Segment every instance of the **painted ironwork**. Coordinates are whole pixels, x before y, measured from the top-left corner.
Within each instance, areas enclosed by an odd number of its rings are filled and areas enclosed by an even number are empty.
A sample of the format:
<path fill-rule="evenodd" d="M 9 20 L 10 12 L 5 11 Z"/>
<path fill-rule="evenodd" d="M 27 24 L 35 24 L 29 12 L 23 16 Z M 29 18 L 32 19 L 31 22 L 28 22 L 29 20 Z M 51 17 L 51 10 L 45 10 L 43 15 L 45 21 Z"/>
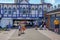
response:
<path fill-rule="evenodd" d="M 40 13 L 42 11 L 42 8 L 39 8 L 39 5 L 30 5 L 30 4 L 27 4 L 25 5 L 25 4 L 21 4 L 21 5 L 20 4 L 19 5 L 16 5 L 16 8 L 15 7 L 9 7 L 9 8 L 8 7 L 4 7 L 4 5 L 1 5 L 2 7 L 0 7 L 0 14 L 2 18 L 39 18 L 39 17 L 42 17 L 42 13 Z M 26 7 L 23 7 L 23 6 L 26 6 Z M 34 6 L 33 8 L 32 6 Z M 17 7 L 17 6 L 19 6 Z M 8 6 L 8 5 L 7 5 Z M 12 6 L 13 6 L 13 5 Z M 22 7 L 21 7 L 22 6 Z M 35 7 L 35 8 L 34 8 Z M 34 12 L 33 12 L 34 11 Z"/>

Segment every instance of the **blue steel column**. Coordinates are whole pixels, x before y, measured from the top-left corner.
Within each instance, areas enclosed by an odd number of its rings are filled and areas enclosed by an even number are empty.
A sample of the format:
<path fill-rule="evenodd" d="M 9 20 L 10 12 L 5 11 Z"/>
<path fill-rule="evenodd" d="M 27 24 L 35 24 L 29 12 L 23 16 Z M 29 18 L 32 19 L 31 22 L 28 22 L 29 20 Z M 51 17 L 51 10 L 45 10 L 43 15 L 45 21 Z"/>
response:
<path fill-rule="evenodd" d="M 1 6 L 3 6 L 2 10 L 3 12 L 2 13 L 2 17 L 4 17 L 4 4 Z"/>
<path fill-rule="evenodd" d="M 42 3 L 42 16 L 44 19 L 44 14 L 43 5 Z"/>
<path fill-rule="evenodd" d="M 0 6 L 0 16 L 1 14 L 1 4 Z M 0 18 L 0 27 L 1 25 L 1 16 Z"/>
<path fill-rule="evenodd" d="M 55 13 L 55 20 L 57 16 L 56 15 Z"/>
<path fill-rule="evenodd" d="M 37 12 L 38 10 L 37 14 L 38 12 L 37 16 L 38 14 L 38 20 L 39 18 L 39 14 L 40 16 L 39 10 L 40 12 L 39 5 L 37 5 Z"/>
<path fill-rule="evenodd" d="M 13 4 L 12 7 L 12 11 L 11 9 L 12 13 L 11 11 L 12 15 L 11 17 L 13 20 Z"/>
<path fill-rule="evenodd" d="M 0 16 L 1 14 L 1 4 L 0 6 Z"/>

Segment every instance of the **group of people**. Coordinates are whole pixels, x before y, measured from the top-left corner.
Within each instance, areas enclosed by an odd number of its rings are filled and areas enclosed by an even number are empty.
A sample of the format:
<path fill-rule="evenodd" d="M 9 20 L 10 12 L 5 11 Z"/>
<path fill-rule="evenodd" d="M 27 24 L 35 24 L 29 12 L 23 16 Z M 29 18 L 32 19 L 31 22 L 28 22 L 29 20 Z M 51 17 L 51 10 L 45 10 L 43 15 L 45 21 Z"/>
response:
<path fill-rule="evenodd" d="M 54 21 L 54 32 L 57 33 L 59 32 L 59 28 L 60 22 L 57 17 Z M 43 19 L 42 22 L 39 28 L 43 30 L 46 30 L 46 26 L 47 28 L 46 23 Z M 35 22 L 35 28 L 37 31 L 38 25 L 37 24 L 39 23 Z"/>
<path fill-rule="evenodd" d="M 25 28 L 26 22 L 22 21 L 24 22 L 20 22 L 18 27 L 19 31 L 18 34 L 20 37 L 20 35 L 25 33 L 26 27 Z M 56 18 L 54 21 L 55 28 L 54 29 L 54 30 L 57 34 L 59 29 L 59 24 L 60 24 L 58 19 Z M 46 24 L 45 20 L 42 20 L 41 25 L 39 27 L 40 30 L 46 30 Z M 38 27 L 38 22 L 36 21 L 35 20 L 34 25 L 34 26 L 37 31 Z"/>
<path fill-rule="evenodd" d="M 45 20 L 42 20 L 41 25 L 40 24 L 39 29 L 46 30 L 46 24 Z M 38 26 L 38 22 L 35 22 L 35 28 L 37 31 Z"/>

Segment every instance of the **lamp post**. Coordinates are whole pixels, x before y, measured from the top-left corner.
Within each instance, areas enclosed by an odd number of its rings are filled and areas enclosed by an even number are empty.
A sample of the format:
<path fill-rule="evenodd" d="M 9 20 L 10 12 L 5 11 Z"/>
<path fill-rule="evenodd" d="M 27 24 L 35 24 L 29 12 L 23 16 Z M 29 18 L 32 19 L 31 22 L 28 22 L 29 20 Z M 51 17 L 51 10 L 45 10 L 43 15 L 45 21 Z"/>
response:
<path fill-rule="evenodd" d="M 0 28 L 1 26 L 1 17 L 0 19 Z"/>

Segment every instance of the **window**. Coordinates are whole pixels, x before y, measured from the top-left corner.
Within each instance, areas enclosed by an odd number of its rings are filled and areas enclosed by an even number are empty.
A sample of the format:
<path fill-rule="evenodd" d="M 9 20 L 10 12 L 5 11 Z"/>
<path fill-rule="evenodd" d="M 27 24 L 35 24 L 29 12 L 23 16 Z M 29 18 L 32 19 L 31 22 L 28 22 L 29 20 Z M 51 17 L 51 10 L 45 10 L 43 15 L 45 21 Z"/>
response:
<path fill-rule="evenodd" d="M 7 10 L 4 10 L 4 13 L 7 13 Z"/>
<path fill-rule="evenodd" d="M 16 10 L 15 6 L 13 9 L 13 12 L 17 11 Z"/>
<path fill-rule="evenodd" d="M 35 8 L 32 8 L 33 11 Z"/>
<path fill-rule="evenodd" d="M 7 10 L 6 6 L 4 9 L 5 10 Z"/>
<path fill-rule="evenodd" d="M 24 6 L 23 11 L 22 9 L 23 14 L 27 14 L 27 10 Z"/>
<path fill-rule="evenodd" d="M 47 10 L 46 6 L 45 8 L 44 6 L 44 10 Z"/>
<path fill-rule="evenodd" d="M 8 14 L 11 14 L 11 7 L 9 7 L 8 10 Z"/>
<path fill-rule="evenodd" d="M 12 9 L 15 10 L 15 7 Z"/>
<path fill-rule="evenodd" d="M 11 10 L 9 10 L 8 13 L 11 14 Z"/>
<path fill-rule="evenodd" d="M 35 8 L 35 10 L 38 10 L 38 8 Z"/>
<path fill-rule="evenodd" d="M 19 7 L 16 8 L 19 10 Z M 14 9 L 15 9 L 15 8 L 14 7 Z"/>
<path fill-rule="evenodd" d="M 10 6 L 8 9 L 11 10 Z"/>
<path fill-rule="evenodd" d="M 4 11 L 3 11 L 5 15 L 7 13 L 7 9 L 8 8 L 4 7 Z"/>
<path fill-rule="evenodd" d="M 23 9 L 21 6 L 19 9 L 19 13 L 22 13 Z"/>

